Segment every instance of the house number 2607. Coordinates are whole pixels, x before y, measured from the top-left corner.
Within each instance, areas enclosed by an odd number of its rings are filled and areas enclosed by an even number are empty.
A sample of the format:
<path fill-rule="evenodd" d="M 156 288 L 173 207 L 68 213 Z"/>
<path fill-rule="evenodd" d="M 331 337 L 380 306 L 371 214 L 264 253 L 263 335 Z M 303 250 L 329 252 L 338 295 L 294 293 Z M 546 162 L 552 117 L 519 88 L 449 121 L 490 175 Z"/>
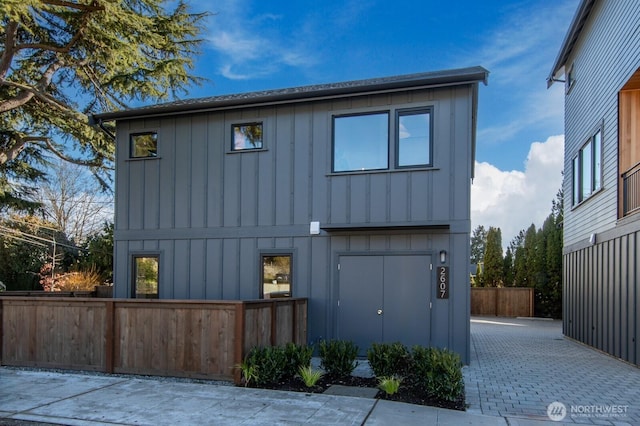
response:
<path fill-rule="evenodd" d="M 437 282 L 438 286 L 437 293 L 437 299 L 449 299 L 449 266 L 439 266 L 437 269 Z"/>

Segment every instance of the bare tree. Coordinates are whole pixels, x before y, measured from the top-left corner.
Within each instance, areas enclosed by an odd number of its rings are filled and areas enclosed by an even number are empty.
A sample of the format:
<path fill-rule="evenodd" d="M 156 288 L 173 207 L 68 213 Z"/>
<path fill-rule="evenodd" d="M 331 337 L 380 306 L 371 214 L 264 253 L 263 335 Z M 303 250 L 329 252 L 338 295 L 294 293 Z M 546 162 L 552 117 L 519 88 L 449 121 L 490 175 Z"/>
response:
<path fill-rule="evenodd" d="M 81 244 L 92 234 L 102 229 L 105 221 L 113 221 L 113 197 L 111 193 L 105 193 L 97 182 L 85 167 L 62 161 L 53 163 L 48 181 L 39 188 L 36 201 L 42 204 L 42 213 L 45 219 L 56 224 L 63 233 L 75 244 Z"/>

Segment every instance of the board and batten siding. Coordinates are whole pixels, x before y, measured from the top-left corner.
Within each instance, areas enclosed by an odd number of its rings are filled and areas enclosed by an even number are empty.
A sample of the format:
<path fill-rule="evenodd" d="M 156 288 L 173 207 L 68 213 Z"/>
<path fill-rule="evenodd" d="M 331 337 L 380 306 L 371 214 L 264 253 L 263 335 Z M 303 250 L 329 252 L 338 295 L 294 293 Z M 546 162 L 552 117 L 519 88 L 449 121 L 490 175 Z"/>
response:
<path fill-rule="evenodd" d="M 638 283 L 640 279 L 640 272 L 637 267 L 640 262 L 640 230 L 571 252 L 564 256 L 563 265 L 565 283 L 564 290 L 564 297 L 567 302 L 563 307 L 563 330 L 566 335 L 633 364 L 640 365 L 640 301 Z"/>
<path fill-rule="evenodd" d="M 251 299 L 260 298 L 260 253 L 293 252 L 293 296 L 308 299 L 308 335 L 310 342 L 335 336 L 337 285 L 335 280 L 336 252 L 360 252 L 429 253 L 434 260 L 442 248 L 450 252 L 450 300 L 434 302 L 432 323 L 439 326 L 431 333 L 433 344 L 458 351 L 466 363 L 469 359 L 469 275 L 470 191 L 474 100 L 477 95 L 477 83 L 464 85 L 289 104 L 174 115 L 160 118 L 117 120 L 117 136 L 115 260 L 115 297 L 132 297 L 131 254 L 156 252 L 160 257 L 159 292 L 162 299 Z M 433 167 L 426 168 L 331 174 L 333 114 L 390 111 L 390 138 L 395 132 L 395 109 L 433 106 Z M 231 152 L 231 123 L 263 121 L 263 150 Z M 130 133 L 155 130 L 158 135 L 157 159 L 128 159 Z M 309 235 L 309 222 L 318 220 L 322 227 L 344 227 L 421 225 L 427 228 L 416 231 L 340 231 Z M 435 266 L 431 278 L 435 283 Z"/>
<path fill-rule="evenodd" d="M 618 216 L 618 93 L 640 65 L 640 33 L 637 29 L 640 18 L 640 9 L 636 0 L 620 0 L 616 1 L 597 1 L 582 31 L 583 32 L 566 64 L 567 71 L 573 64 L 575 83 L 565 97 L 565 126 L 564 203 L 565 207 L 564 222 L 564 247 L 589 239 L 592 233 L 600 233 L 616 226 Z M 603 132 L 603 171 L 602 190 L 576 206 L 572 206 L 572 160 L 581 148 L 601 125 Z"/>

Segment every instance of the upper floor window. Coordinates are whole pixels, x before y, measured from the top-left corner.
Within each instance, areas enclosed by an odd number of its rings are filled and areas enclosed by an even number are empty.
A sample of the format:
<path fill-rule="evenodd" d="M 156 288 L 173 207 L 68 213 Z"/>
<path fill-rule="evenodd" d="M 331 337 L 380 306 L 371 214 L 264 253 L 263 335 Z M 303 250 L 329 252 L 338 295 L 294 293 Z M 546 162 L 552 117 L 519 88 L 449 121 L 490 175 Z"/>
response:
<path fill-rule="evenodd" d="M 377 170 L 387 170 L 391 168 L 424 167 L 432 165 L 432 107 L 416 109 L 399 109 L 395 111 L 396 117 L 394 125 L 390 126 L 390 111 L 380 111 L 367 113 L 344 115 L 337 115 L 333 117 L 333 149 L 332 172 L 347 172 Z M 389 145 L 392 140 L 393 148 Z"/>
<path fill-rule="evenodd" d="M 579 151 L 572 161 L 573 187 L 573 193 L 572 204 L 576 205 L 588 198 L 602 187 L 602 132 L 600 128 Z"/>
<path fill-rule="evenodd" d="M 232 125 L 232 151 L 237 151 L 259 149 L 263 149 L 263 126 L 262 122 L 253 122 L 251 123 L 241 123 Z"/>
<path fill-rule="evenodd" d="M 431 165 L 431 109 L 422 109 L 420 110 L 399 111 L 397 114 L 397 144 L 396 167 L 402 167 L 426 166 Z"/>
<path fill-rule="evenodd" d="M 358 171 L 388 169 L 388 140 L 389 114 L 385 112 L 368 114 L 337 116 L 333 118 L 333 136 L 334 140 L 333 151 L 333 172 Z"/>
<path fill-rule="evenodd" d="M 157 132 L 145 132 L 141 133 L 130 134 L 130 158 L 150 158 L 157 157 L 157 147 L 158 137 Z"/>
<path fill-rule="evenodd" d="M 565 90 L 567 94 L 570 91 L 573 86 L 575 82 L 575 76 L 574 65 L 572 64 L 566 73 L 565 80 Z"/>

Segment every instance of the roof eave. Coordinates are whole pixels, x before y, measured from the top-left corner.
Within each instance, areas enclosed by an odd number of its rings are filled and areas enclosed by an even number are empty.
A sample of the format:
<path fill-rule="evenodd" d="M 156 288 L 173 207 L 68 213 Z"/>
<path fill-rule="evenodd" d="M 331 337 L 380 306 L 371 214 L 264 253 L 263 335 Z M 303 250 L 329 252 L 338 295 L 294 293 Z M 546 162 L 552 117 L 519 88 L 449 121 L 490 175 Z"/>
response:
<path fill-rule="evenodd" d="M 186 103 L 170 103 L 162 105 L 97 114 L 93 116 L 96 122 L 101 122 L 125 119 L 131 119 L 180 114 L 247 107 L 271 105 L 285 103 L 293 103 L 336 98 L 357 95 L 398 91 L 408 89 L 413 90 L 424 88 L 470 84 L 483 82 L 486 86 L 489 72 L 480 66 L 468 68 L 378 79 L 362 80 L 331 85 L 306 86 L 297 88 L 248 93 L 242 96 L 204 98 Z"/>
<path fill-rule="evenodd" d="M 547 88 L 551 87 L 558 77 L 558 72 L 565 66 L 568 59 L 573 50 L 574 46 L 581 34 L 584 24 L 588 17 L 595 2 L 595 0 L 582 0 L 574 16 L 570 27 L 564 39 L 551 71 L 547 79 Z"/>

